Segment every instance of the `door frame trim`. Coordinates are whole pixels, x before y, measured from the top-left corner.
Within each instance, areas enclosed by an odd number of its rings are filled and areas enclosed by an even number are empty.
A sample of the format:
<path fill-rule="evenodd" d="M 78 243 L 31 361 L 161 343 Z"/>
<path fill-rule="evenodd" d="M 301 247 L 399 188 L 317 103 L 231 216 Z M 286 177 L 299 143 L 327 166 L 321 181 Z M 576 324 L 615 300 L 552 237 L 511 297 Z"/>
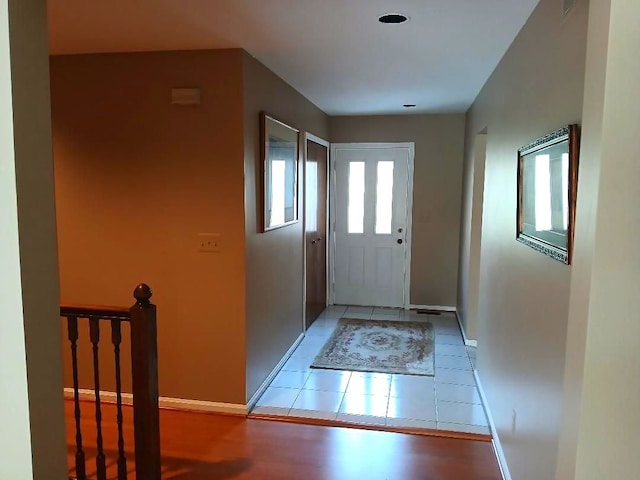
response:
<path fill-rule="evenodd" d="M 366 142 L 362 143 L 332 143 L 329 158 L 330 181 L 329 188 L 329 211 L 328 209 L 330 243 L 329 252 L 329 274 L 328 305 L 333 305 L 335 301 L 335 266 L 334 262 L 335 254 L 335 218 L 336 154 L 337 149 L 378 149 L 407 148 L 409 153 L 408 166 L 407 201 L 406 205 L 407 211 L 407 220 L 405 241 L 406 245 L 405 264 L 405 276 L 403 300 L 404 309 L 410 309 L 411 265 L 413 195 L 414 173 L 415 142 Z"/>
<path fill-rule="evenodd" d="M 306 237 L 306 165 L 308 154 L 308 141 L 311 141 L 327 148 L 327 158 L 326 187 L 327 191 L 326 200 L 326 227 L 325 231 L 329 233 L 329 201 L 330 191 L 329 187 L 330 155 L 331 144 L 327 140 L 305 131 L 304 134 L 304 154 L 302 170 L 302 197 L 302 242 L 303 246 L 302 251 L 302 262 L 303 266 L 302 279 L 302 332 L 306 332 L 306 277 L 307 273 L 306 256 L 307 252 Z M 327 297 L 325 301 L 329 305 L 329 240 L 325 241 L 325 267 L 326 291 Z"/>

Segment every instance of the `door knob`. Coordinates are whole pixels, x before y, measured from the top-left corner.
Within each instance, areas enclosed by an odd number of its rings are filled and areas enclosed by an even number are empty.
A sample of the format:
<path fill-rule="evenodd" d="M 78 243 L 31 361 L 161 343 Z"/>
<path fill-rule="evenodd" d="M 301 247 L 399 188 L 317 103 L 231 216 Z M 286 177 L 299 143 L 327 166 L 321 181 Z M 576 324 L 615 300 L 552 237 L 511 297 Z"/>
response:
<path fill-rule="evenodd" d="M 403 242 L 403 240 L 401 239 L 397 239 L 397 243 L 400 244 L 404 243 Z"/>

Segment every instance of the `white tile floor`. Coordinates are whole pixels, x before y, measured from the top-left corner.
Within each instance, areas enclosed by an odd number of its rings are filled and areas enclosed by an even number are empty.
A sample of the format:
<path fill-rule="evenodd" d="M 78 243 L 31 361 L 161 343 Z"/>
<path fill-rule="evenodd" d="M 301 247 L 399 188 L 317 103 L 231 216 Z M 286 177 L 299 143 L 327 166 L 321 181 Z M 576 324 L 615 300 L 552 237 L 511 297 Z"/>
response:
<path fill-rule="evenodd" d="M 476 385 L 472 369 L 475 362 L 475 350 L 465 347 L 454 314 L 425 315 L 399 310 L 364 307 L 329 306 L 312 325 L 301 343 L 259 400 L 252 413 L 347 421 L 360 424 L 383 425 L 392 427 L 421 428 L 484 434 L 489 434 L 488 424 Z M 435 330 L 435 377 L 313 369 L 309 367 L 342 316 L 366 319 L 431 321 Z"/>

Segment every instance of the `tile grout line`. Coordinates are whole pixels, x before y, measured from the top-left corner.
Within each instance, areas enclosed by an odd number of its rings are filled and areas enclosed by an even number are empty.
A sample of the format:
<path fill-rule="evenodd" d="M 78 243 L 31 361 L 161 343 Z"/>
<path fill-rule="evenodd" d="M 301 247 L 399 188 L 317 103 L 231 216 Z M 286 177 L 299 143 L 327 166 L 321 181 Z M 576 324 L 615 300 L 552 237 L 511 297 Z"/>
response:
<path fill-rule="evenodd" d="M 387 396 L 387 403 L 385 413 L 385 418 L 384 425 L 386 426 L 388 423 L 388 418 L 389 420 L 388 414 L 390 405 L 391 397 L 390 393 L 391 391 L 391 387 L 395 379 L 395 374 L 391 374 L 391 380 L 389 383 L 389 388 Z"/>
<path fill-rule="evenodd" d="M 351 372 L 349 376 L 349 380 L 348 380 L 344 390 L 342 393 L 341 399 L 338 406 L 336 413 L 336 419 L 340 412 L 343 403 L 346 396 L 346 393 L 350 383 L 353 376 L 353 372 Z"/>
<path fill-rule="evenodd" d="M 298 392 L 290 407 L 287 412 L 287 416 L 289 416 L 292 409 L 300 395 L 302 391 L 304 386 L 308 380 L 310 375 L 310 372 L 308 372 L 302 386 L 298 389 Z"/>
<path fill-rule="evenodd" d="M 434 375 L 433 379 L 434 395 L 434 407 L 435 413 L 436 429 L 438 429 L 439 420 L 438 403 L 438 396 L 436 382 L 436 377 L 435 364 L 434 366 Z"/>

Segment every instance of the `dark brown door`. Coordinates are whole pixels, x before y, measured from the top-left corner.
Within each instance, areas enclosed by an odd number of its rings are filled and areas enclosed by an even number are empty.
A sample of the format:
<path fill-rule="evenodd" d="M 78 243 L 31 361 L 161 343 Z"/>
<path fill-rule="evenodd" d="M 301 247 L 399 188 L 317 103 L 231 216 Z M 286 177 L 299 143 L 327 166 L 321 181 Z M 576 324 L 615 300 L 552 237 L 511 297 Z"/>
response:
<path fill-rule="evenodd" d="M 326 306 L 326 253 L 327 241 L 326 234 L 327 212 L 327 168 L 328 148 L 311 140 L 307 140 L 307 155 L 305 171 L 305 231 L 306 253 L 306 327 L 310 326 L 317 318 Z"/>

